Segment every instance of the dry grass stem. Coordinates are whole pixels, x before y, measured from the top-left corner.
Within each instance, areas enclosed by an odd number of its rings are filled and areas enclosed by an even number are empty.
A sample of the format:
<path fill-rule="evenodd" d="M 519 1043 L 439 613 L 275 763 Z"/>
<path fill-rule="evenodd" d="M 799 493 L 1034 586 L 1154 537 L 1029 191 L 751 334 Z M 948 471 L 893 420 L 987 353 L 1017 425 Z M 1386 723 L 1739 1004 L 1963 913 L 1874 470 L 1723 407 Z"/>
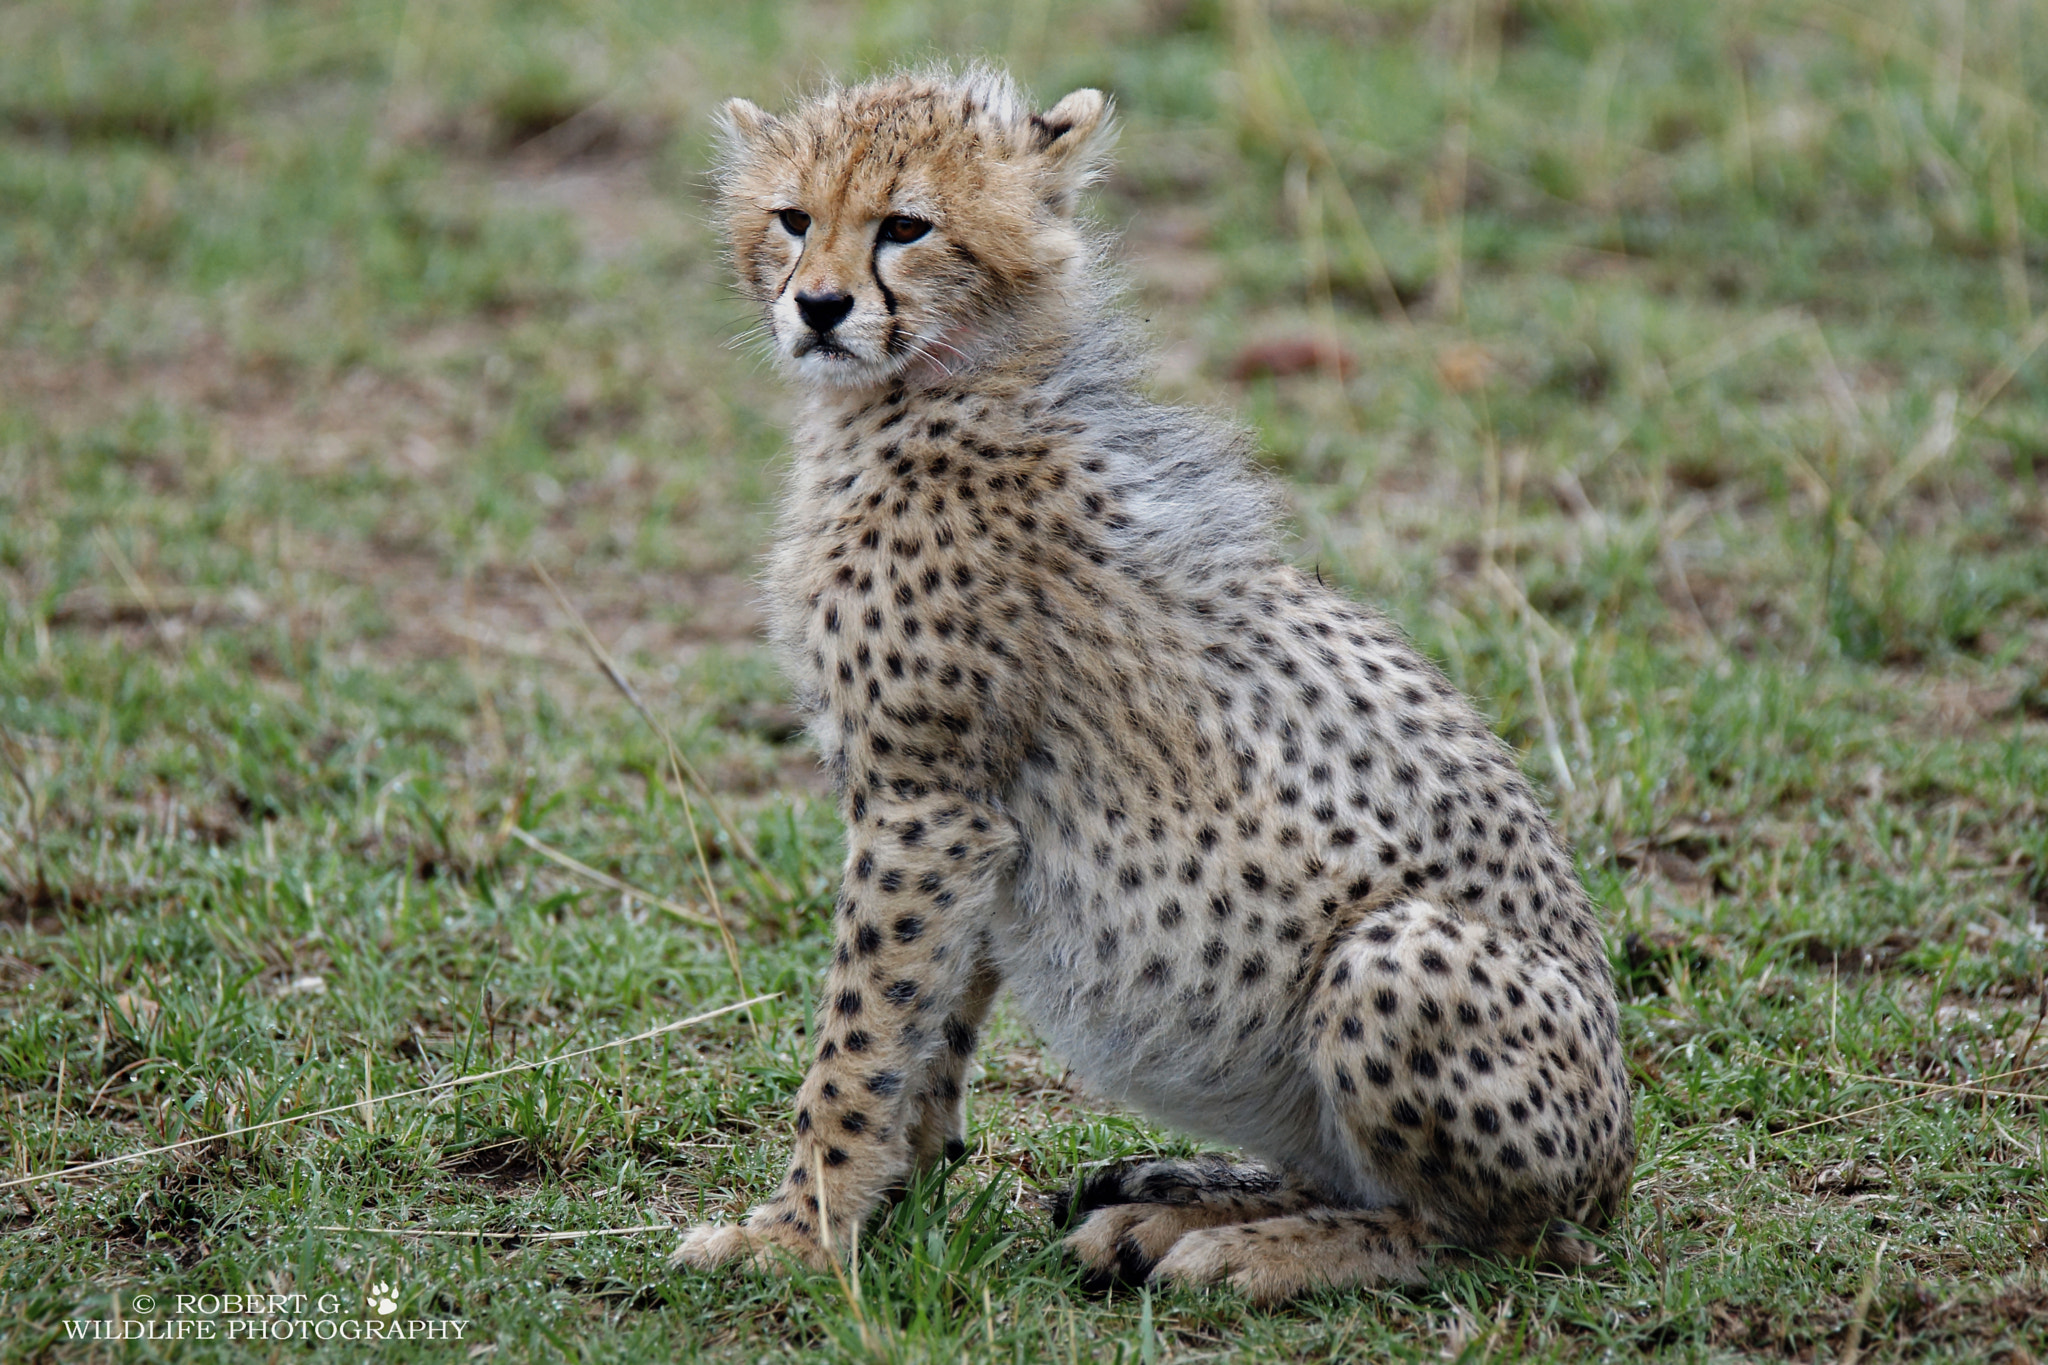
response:
<path fill-rule="evenodd" d="M 680 797 L 686 784 L 698 792 L 743 860 L 763 879 L 774 896 L 784 900 L 795 899 L 797 893 L 783 883 L 761 859 L 751 843 L 726 814 L 716 796 L 688 758 L 681 753 L 667 727 L 658 720 L 580 614 L 541 564 L 535 561 L 531 565 L 577 630 L 579 639 L 607 679 L 633 707 L 663 743 L 675 775 Z"/>
<path fill-rule="evenodd" d="M 490 1071 L 469 1074 L 405 1090 L 376 1095 L 367 1092 L 348 1103 L 295 1114 L 42 1173 L 0 1181 L 0 1191 L 41 1184 L 280 1127 L 353 1112 L 402 1099 L 445 1094 L 481 1082 L 523 1072 L 543 1070 L 571 1060 L 652 1039 L 781 997 L 779 992 L 757 996 L 626 1037 L 533 1061 L 516 1063 Z"/>
<path fill-rule="evenodd" d="M 515 824 L 507 827 L 508 835 L 548 860 L 589 881 L 659 909 L 682 921 L 715 929 L 722 928 L 719 919 L 674 902 L 590 866 L 540 840 Z"/>
<path fill-rule="evenodd" d="M 1977 1093 L 1984 1090 L 1990 1083 L 2016 1075 L 2048 1070 L 2048 1063 L 2012 1069 L 1971 1081 L 1956 1083 L 1931 1083 L 1905 1077 L 1858 1076 L 1863 1082 L 1904 1087 L 1916 1092 L 1898 1096 L 1868 1106 L 1776 1130 L 1780 1137 L 1888 1109 L 1918 1099 L 1945 1093 Z M 2029 1092 L 1987 1092 L 1997 1094 L 2011 1093 L 2017 1098 L 2037 1100 L 2045 1097 Z"/>
<path fill-rule="evenodd" d="M 747 988 L 738 950 L 713 879 L 693 811 L 689 788 L 694 785 L 744 858 L 786 900 L 790 896 L 771 875 L 752 848 L 727 817 L 706 784 L 682 756 L 667 727 L 658 721 L 582 616 L 539 562 L 531 565 L 576 627 L 580 640 L 606 678 L 624 696 L 663 743 L 693 849 L 707 904 L 711 909 L 739 993 L 746 994 Z M 761 1036 L 760 1022 L 749 1012 L 747 1019 L 758 1040 Z"/>
<path fill-rule="evenodd" d="M 336 1233 L 431 1238 L 437 1237 L 539 1242 L 569 1242 L 601 1237 L 626 1236 L 654 1233 L 673 1233 L 678 1229 L 673 1223 L 652 1223 L 631 1226 L 561 1231 L 517 1231 L 474 1229 L 444 1229 L 316 1224 L 314 1230 Z"/>

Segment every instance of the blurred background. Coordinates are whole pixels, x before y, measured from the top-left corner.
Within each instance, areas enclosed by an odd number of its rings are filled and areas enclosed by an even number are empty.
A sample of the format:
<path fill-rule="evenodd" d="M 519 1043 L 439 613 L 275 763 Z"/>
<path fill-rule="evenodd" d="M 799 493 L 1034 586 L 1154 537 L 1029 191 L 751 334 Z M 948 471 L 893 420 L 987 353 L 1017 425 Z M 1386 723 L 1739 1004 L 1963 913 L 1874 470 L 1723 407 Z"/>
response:
<path fill-rule="evenodd" d="M 1159 390 L 1246 414 L 1296 488 L 1301 552 L 1375 593 L 1492 606 L 1502 569 L 1558 627 L 1639 626 L 1725 652 L 1779 647 L 1897 665 L 1996 652 L 2025 625 L 2008 610 L 2040 585 L 2041 340 L 2047 27 L 2028 3 L 1270 3 L 951 4 L 437 3 L 73 3 L 13 3 L 0 16 L 0 252 L 8 630 L 119 628 L 151 587 L 160 632 L 257 621 L 389 659 L 468 649 L 473 634 L 531 629 L 529 557 L 581 578 L 631 644 L 672 650 L 749 638 L 746 575 L 766 529 L 783 398 L 755 354 L 723 344 L 749 322 L 730 298 L 706 224 L 707 114 L 736 91 L 767 103 L 907 61 L 982 55 L 1005 62 L 1047 102 L 1082 83 L 1114 92 L 1125 126 L 1117 172 L 1097 200 L 1160 351 Z"/>
<path fill-rule="evenodd" d="M 336 1035 L 335 1092 L 359 1083 L 355 1041 L 395 1072 L 487 1027 L 564 1037 L 734 994 L 734 956 L 693 926 L 624 933 L 650 906 L 534 850 L 728 914 L 755 981 L 790 990 L 782 1022 L 801 1021 L 837 856 L 837 820 L 759 631 L 752 582 L 772 520 L 788 395 L 753 349 L 707 223 L 710 114 L 733 93 L 774 108 L 821 84 L 933 59 L 1002 61 L 1047 104 L 1083 84 L 1112 93 L 1123 125 L 1117 168 L 1093 200 L 1158 353 L 1154 391 L 1254 423 L 1291 507 L 1289 554 L 1389 611 L 1485 706 L 1546 788 L 1606 904 L 1652 1136 L 1821 1102 L 1751 1054 L 1840 1047 L 1840 971 L 1870 990 L 1860 1074 L 1945 1081 L 2011 1060 L 2039 994 L 2048 855 L 2048 25 L 2033 0 L 1016 0 L 1006 4 L 605 0 L 15 0 L 0 11 L 0 1009 L 13 1026 L 16 1150 L 87 1156 L 216 1112 L 183 1079 Z M 2022 1206 L 1929 1193 L 1891 1226 L 1983 1239 L 1973 1265 L 2017 1266 Z M 654 1102 L 682 1139 L 775 1110 L 790 1077 L 774 1068 Z M 95 1086 L 135 1057 L 178 1060 L 119 1080 L 137 1108 L 64 1129 L 59 1062 Z M 672 784 L 661 743 L 585 655 L 580 614 L 704 779 Z M 1769 1351 L 1838 1337 L 1862 1269 L 1777 1320 Z M 517 1137 L 538 1171 L 611 1151 L 607 1117 L 581 1147 L 544 1113 Z M 1675 1144 L 1644 1179 L 1681 1202 L 1735 1175 Z M 659 1144 L 683 1188 L 762 1174 Z M 1038 1074 L 1028 1038 L 1013 1030 L 991 1074 Z M 1695 1202 L 1690 1226 L 1709 1242 L 1732 1226 Z M 215 1236 L 232 1198 L 192 1195 Z M 1994 1134 L 1964 1164 L 2011 1167 Z"/>

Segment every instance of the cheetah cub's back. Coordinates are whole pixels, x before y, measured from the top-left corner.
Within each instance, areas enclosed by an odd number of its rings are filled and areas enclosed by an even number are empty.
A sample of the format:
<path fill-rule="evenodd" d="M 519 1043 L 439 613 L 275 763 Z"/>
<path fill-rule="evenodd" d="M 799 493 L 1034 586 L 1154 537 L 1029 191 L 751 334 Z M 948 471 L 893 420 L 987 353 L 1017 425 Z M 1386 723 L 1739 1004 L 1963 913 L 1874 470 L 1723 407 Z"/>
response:
<path fill-rule="evenodd" d="M 1387 622 L 1284 564 L 1242 434 L 1140 395 L 1141 361 L 1074 211 L 1106 145 L 1107 100 L 1085 89 L 1036 114 L 1004 75 L 911 72 L 817 96 L 779 119 L 741 100 L 727 106 L 721 208 L 742 291 L 762 309 L 775 357 L 805 394 L 771 577 L 774 630 L 840 789 L 849 847 L 811 1067 L 796 1100 L 793 1153 L 780 1187 L 740 1224 L 694 1228 L 676 1255 L 688 1265 L 828 1263 L 892 1186 L 963 1149 L 962 1087 L 984 1015 L 1001 987 L 1091 1087 L 1172 1125 L 1246 1149 L 1251 1161 L 1131 1162 L 1091 1176 L 1065 1202 L 1072 1248 L 1099 1278 L 1228 1281 L 1266 1300 L 1321 1285 L 1417 1279 L 1442 1255 L 1537 1253 L 1572 1262 L 1626 1199 L 1635 1150 L 1613 989 L 1593 909 L 1536 797 L 1478 714 Z"/>

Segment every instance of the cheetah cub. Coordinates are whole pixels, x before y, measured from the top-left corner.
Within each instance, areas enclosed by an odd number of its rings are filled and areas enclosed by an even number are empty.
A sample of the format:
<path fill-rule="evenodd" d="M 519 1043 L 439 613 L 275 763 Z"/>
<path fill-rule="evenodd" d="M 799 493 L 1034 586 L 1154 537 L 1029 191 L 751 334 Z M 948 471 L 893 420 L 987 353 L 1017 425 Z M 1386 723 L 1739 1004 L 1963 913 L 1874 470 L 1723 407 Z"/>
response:
<path fill-rule="evenodd" d="M 1140 395 L 1142 359 L 1075 210 L 1108 142 L 1108 101 L 1084 89 L 1035 114 L 1004 74 L 908 73 L 820 95 L 779 119 L 741 99 L 725 106 L 721 213 L 743 293 L 762 307 L 776 356 L 805 392 L 771 582 L 773 625 L 840 790 L 848 849 L 813 1060 L 796 1100 L 793 1153 L 779 1189 L 738 1224 L 694 1227 L 674 1258 L 693 1267 L 831 1263 L 888 1191 L 963 1150 L 962 1084 L 992 997 L 1002 987 L 1084 1084 L 1165 1124 L 1243 1148 L 1256 1162 L 1135 1160 L 1092 1174 L 1062 1201 L 1072 1250 L 1101 1281 L 1227 1282 L 1264 1301 L 1314 1288 L 1419 1280 L 1442 1258 L 1468 1253 L 1588 1260 L 1575 1231 L 1602 1229 L 1627 1198 L 1635 1146 L 1612 980 L 1593 908 L 1536 796 L 1474 708 L 1383 619 L 1292 568 L 1275 553 L 1273 493 L 1251 468 L 1244 434 Z"/>

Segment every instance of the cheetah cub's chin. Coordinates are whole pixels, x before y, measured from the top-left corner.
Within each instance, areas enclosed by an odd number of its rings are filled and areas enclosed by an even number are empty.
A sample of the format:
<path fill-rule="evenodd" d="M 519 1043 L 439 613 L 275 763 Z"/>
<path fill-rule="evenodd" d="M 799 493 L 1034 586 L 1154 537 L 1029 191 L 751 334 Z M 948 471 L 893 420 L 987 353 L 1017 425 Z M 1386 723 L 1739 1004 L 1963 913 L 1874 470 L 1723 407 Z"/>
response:
<path fill-rule="evenodd" d="M 739 1224 L 694 1228 L 675 1257 L 691 1267 L 830 1265 L 890 1188 L 963 1150 L 963 1087 L 981 1025 L 1000 987 L 1090 1088 L 1254 1158 L 1130 1162 L 1093 1175 L 1062 1200 L 1070 1247 L 1094 1279 L 1226 1284 L 1265 1301 L 1321 1287 L 1418 1280 L 1448 1256 L 1532 1254 L 1577 1264 L 1628 1196 L 1635 1147 L 1612 981 L 1594 910 L 1535 795 L 1480 715 L 1387 621 L 1288 567 L 1275 550 L 1273 500 L 1241 432 L 1141 396 L 1142 357 L 1074 211 L 1105 154 L 1109 103 L 1087 89 L 1035 113 L 1005 75 L 917 71 L 822 94 L 779 118 L 739 99 L 726 106 L 721 215 L 743 292 L 761 309 L 774 354 L 806 394 L 770 580 L 773 629 L 839 788 L 849 846 L 812 1062 L 795 1102 L 793 1151 L 780 1187 Z"/>

